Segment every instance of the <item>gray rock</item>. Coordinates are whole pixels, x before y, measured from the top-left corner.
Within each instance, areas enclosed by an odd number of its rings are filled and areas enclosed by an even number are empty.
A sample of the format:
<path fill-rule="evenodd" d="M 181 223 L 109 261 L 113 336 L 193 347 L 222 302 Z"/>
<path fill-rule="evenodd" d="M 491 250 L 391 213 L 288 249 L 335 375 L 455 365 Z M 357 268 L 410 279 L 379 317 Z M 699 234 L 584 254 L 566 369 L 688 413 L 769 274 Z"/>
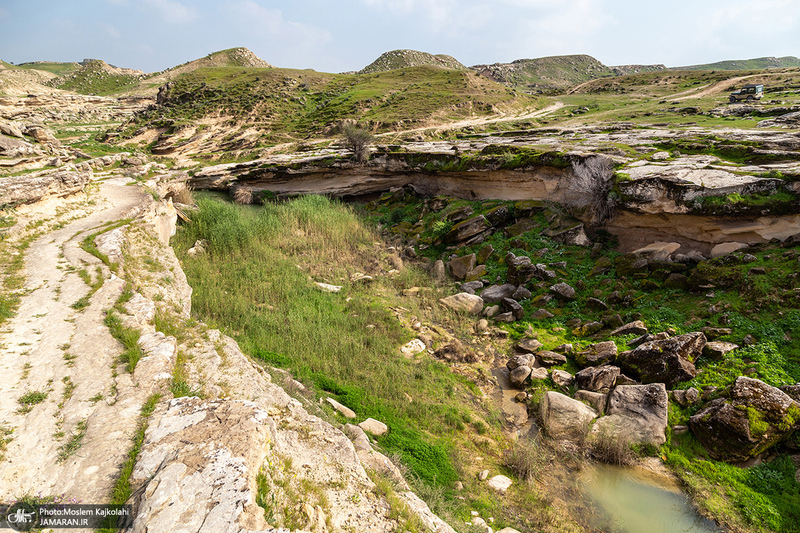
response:
<path fill-rule="evenodd" d="M 529 366 L 523 365 L 517 367 L 510 371 L 509 376 L 509 380 L 512 386 L 516 388 L 522 389 L 529 381 L 531 374 L 532 369 Z"/>
<path fill-rule="evenodd" d="M 470 281 L 461 284 L 460 287 L 462 291 L 471 294 L 475 294 L 475 291 L 479 290 L 484 287 L 482 281 Z"/>
<path fill-rule="evenodd" d="M 599 311 L 605 311 L 609 310 L 609 306 L 604 302 L 594 297 L 589 297 L 586 302 L 587 307 Z"/>
<path fill-rule="evenodd" d="M 588 366 L 586 365 L 597 366 L 612 362 L 614 361 L 617 355 L 617 347 L 614 341 L 606 341 L 590 345 L 585 351 L 580 352 L 575 355 L 575 358 L 581 365 Z"/>
<path fill-rule="evenodd" d="M 447 279 L 445 267 L 443 260 L 437 260 L 433 265 L 431 269 L 431 276 L 435 282 L 440 283 L 444 283 Z"/>
<path fill-rule="evenodd" d="M 519 302 L 526 299 L 531 297 L 531 292 L 523 286 L 519 286 L 516 290 L 512 295 L 511 298 Z"/>
<path fill-rule="evenodd" d="M 590 406 L 602 416 L 605 413 L 608 396 L 608 394 L 601 393 L 584 390 L 577 390 L 574 395 L 575 399 L 586 403 Z"/>
<path fill-rule="evenodd" d="M 506 312 L 495 315 L 492 319 L 497 322 L 512 323 L 517 320 L 512 312 Z"/>
<path fill-rule="evenodd" d="M 529 377 L 532 380 L 536 379 L 537 380 L 544 380 L 548 378 L 549 374 L 546 368 L 539 367 L 535 367 L 531 369 L 531 373 Z"/>
<path fill-rule="evenodd" d="M 625 385 L 616 387 L 609 396 L 607 407 L 607 416 L 598 419 L 593 426 L 591 434 L 595 435 L 607 432 L 626 441 L 636 444 L 652 444 L 658 446 L 666 442 L 666 430 L 668 418 L 668 397 L 664 383 L 654 383 L 646 385 Z"/>
<path fill-rule="evenodd" d="M 698 373 L 693 362 L 701 353 L 706 343 L 706 338 L 703 333 L 695 332 L 663 340 L 647 342 L 630 351 L 619 354 L 617 361 L 622 369 L 643 383 L 664 383 L 671 387 L 678 382 L 690 380 Z"/>
<path fill-rule="evenodd" d="M 464 280 L 469 272 L 475 268 L 476 264 L 476 258 L 475 254 L 470 254 L 465 256 L 452 259 L 449 261 L 448 266 L 449 271 L 452 277 L 458 280 Z"/>
<path fill-rule="evenodd" d="M 615 366 L 607 365 L 598 367 L 589 367 L 582 370 L 575 374 L 575 383 L 578 389 L 588 390 L 595 392 L 608 393 L 615 385 L 616 378 L 620 373 L 620 368 Z"/>
<path fill-rule="evenodd" d="M 494 305 L 492 306 L 486 307 L 483 313 L 484 316 L 488 318 L 492 318 L 499 314 L 501 310 L 500 306 L 498 305 Z"/>
<path fill-rule="evenodd" d="M 511 312 L 516 320 L 522 319 L 524 315 L 524 310 L 522 306 L 515 300 L 510 298 L 504 298 L 501 303 L 503 308 L 509 312 Z"/>
<path fill-rule="evenodd" d="M 551 366 L 563 364 L 567 362 L 567 359 L 565 355 L 551 351 L 543 350 L 536 353 L 537 360 L 544 366 Z"/>
<path fill-rule="evenodd" d="M 703 347 L 702 354 L 711 359 L 721 359 L 728 353 L 739 348 L 739 345 L 733 343 L 722 341 L 710 341 Z"/>
<path fill-rule="evenodd" d="M 529 353 L 519 353 L 511 357 L 506 364 L 509 371 L 511 371 L 520 366 L 524 366 L 533 367 L 536 355 Z"/>
<path fill-rule="evenodd" d="M 484 302 L 481 297 L 473 294 L 465 293 L 460 293 L 438 300 L 444 305 L 454 310 L 474 314 L 478 314 L 483 310 Z"/>
<path fill-rule="evenodd" d="M 637 320 L 626 324 L 614 330 L 609 334 L 612 336 L 620 336 L 629 334 L 640 335 L 640 336 L 646 334 L 648 330 L 644 323 L 640 320 Z"/>
<path fill-rule="evenodd" d="M 506 263 L 508 268 L 507 273 L 507 282 L 516 286 L 523 285 L 531 280 L 537 274 L 537 268 L 532 263 L 530 258 L 526 256 L 517 256 L 510 252 L 506 256 Z"/>
<path fill-rule="evenodd" d="M 511 297 L 516 291 L 517 287 L 512 284 L 505 284 L 503 285 L 492 285 L 483 289 L 481 296 L 486 304 L 489 305 L 495 304 L 500 302 L 505 298 Z"/>
<path fill-rule="evenodd" d="M 520 351 L 530 353 L 535 353 L 544 345 L 536 339 L 532 338 L 526 338 L 521 340 L 517 343 L 515 348 Z"/>
<path fill-rule="evenodd" d="M 574 300 L 576 292 L 574 288 L 566 283 L 562 282 L 549 287 L 550 291 L 560 298 L 564 300 Z"/>
<path fill-rule="evenodd" d="M 569 387 L 572 383 L 574 379 L 572 375 L 568 372 L 563 370 L 557 369 L 553 369 L 551 372 L 551 378 L 555 384 L 561 387 Z"/>
<path fill-rule="evenodd" d="M 538 309 L 531 314 L 531 319 L 537 320 L 541 320 L 555 317 L 554 315 L 545 309 Z"/>
<path fill-rule="evenodd" d="M 547 391 L 541 402 L 541 416 L 544 430 L 552 439 L 564 439 L 580 441 L 586 436 L 590 423 L 598 416 L 595 411 L 583 403 L 562 394 L 552 391 Z"/>

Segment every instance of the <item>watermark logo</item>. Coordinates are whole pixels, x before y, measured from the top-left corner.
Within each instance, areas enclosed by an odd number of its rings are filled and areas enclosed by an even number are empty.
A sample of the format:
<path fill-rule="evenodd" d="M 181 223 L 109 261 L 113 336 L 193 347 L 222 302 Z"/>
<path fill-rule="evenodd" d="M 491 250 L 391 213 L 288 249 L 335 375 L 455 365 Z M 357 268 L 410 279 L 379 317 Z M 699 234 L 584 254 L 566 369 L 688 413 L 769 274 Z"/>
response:
<path fill-rule="evenodd" d="M 5 513 L 5 518 L 10 528 L 16 531 L 29 531 L 37 524 L 38 518 L 36 509 L 31 505 L 24 502 L 18 502 L 8 507 Z"/>

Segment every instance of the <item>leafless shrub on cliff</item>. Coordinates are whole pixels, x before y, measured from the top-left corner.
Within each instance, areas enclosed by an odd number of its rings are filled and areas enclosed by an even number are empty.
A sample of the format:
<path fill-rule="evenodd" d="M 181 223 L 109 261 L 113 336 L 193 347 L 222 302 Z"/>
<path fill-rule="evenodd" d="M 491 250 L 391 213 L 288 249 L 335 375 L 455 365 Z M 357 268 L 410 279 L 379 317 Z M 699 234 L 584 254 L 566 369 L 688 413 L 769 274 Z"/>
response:
<path fill-rule="evenodd" d="M 612 193 L 614 181 L 613 165 L 610 159 L 600 156 L 594 156 L 572 163 L 573 177 L 568 183 L 564 201 L 567 208 L 573 216 L 583 213 L 589 215 L 591 223 L 601 225 L 614 214 L 616 203 Z"/>
<path fill-rule="evenodd" d="M 251 189 L 246 187 L 241 186 L 237 186 L 232 189 L 231 194 L 234 203 L 242 205 L 248 205 L 254 203 L 254 196 Z"/>
<path fill-rule="evenodd" d="M 369 153 L 369 148 L 374 139 L 372 133 L 349 120 L 345 120 L 340 123 L 340 130 L 343 136 L 344 143 L 353 153 L 357 161 L 361 163 L 367 160 Z"/>

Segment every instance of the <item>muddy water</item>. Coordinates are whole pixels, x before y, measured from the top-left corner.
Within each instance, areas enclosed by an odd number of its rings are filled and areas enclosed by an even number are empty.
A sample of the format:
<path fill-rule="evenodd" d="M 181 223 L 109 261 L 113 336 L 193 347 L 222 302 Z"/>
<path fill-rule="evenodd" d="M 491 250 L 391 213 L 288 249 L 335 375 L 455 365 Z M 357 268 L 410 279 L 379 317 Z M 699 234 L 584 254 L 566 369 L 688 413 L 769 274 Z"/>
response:
<path fill-rule="evenodd" d="M 584 491 L 595 502 L 598 513 L 595 517 L 596 526 L 604 529 L 610 526 L 614 532 L 629 533 L 714 533 L 722 531 L 711 522 L 701 517 L 693 508 L 687 497 L 668 479 L 637 469 L 597 465 L 586 469 L 581 479 Z"/>

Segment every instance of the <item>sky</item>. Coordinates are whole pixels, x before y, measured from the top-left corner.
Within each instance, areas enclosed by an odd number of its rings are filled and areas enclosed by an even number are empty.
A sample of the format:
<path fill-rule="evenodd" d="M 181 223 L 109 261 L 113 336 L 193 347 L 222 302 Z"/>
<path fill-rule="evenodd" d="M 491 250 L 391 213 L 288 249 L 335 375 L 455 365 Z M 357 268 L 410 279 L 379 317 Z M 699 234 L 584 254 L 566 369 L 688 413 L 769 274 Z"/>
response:
<path fill-rule="evenodd" d="M 100 59 L 117 66 L 155 72 L 231 47 L 247 47 L 267 62 L 280 67 L 336 72 L 359 70 L 387 51 L 403 48 L 453 56 L 466 66 L 556 55 L 589 54 L 609 66 L 631 64 L 664 64 L 670 67 L 769 56 L 800 56 L 800 0 L 316 0 L 0 0 L 0 60 L 16 63 L 32 61 L 80 61 L 86 58 Z"/>

